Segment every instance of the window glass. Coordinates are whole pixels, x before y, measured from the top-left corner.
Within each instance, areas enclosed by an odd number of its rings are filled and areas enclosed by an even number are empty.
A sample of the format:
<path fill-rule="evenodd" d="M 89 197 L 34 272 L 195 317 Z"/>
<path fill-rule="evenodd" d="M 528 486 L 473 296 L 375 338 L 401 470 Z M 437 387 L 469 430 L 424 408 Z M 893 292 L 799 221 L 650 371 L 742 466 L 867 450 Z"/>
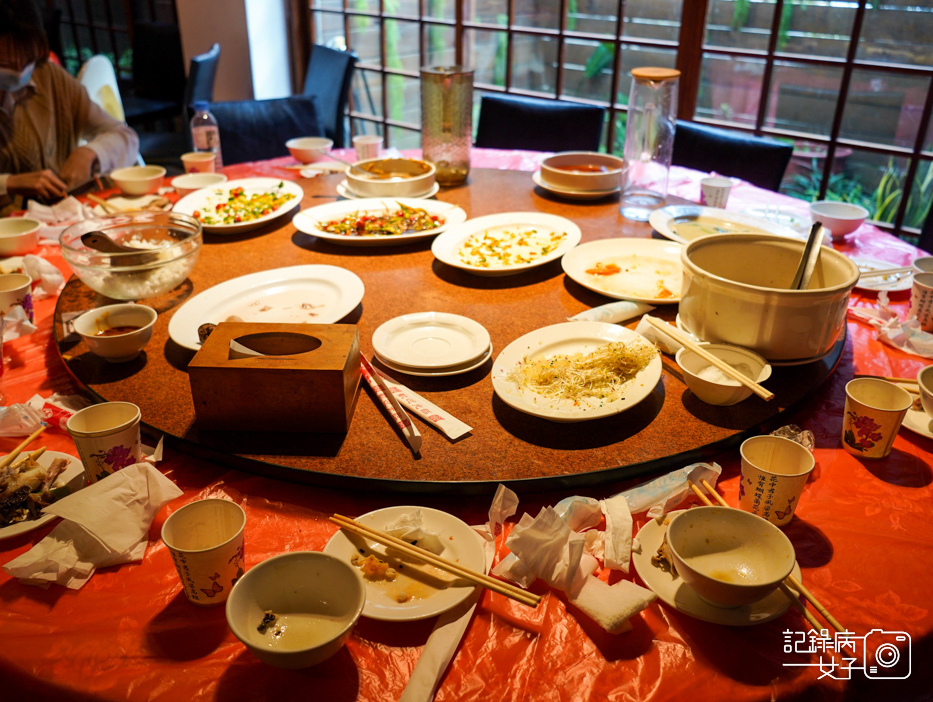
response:
<path fill-rule="evenodd" d="M 702 62 L 696 115 L 734 124 L 755 125 L 761 93 L 765 61 L 744 57 L 730 57 L 712 54 L 705 54 Z"/>
<path fill-rule="evenodd" d="M 560 0 L 514 0 L 514 26 L 519 27 L 548 28 L 557 29 L 560 25 Z"/>
<path fill-rule="evenodd" d="M 842 69 L 837 67 L 806 65 L 790 62 L 776 62 L 773 69 L 768 114 L 765 124 L 770 127 L 819 136 L 829 136 L 837 104 L 842 78 Z"/>
<path fill-rule="evenodd" d="M 466 21 L 488 24 L 497 24 L 503 26 L 508 26 L 508 4 L 507 0 L 488 0 L 484 2 L 467 3 L 465 17 Z"/>
<path fill-rule="evenodd" d="M 655 0 L 635 0 L 624 3 L 624 13 L 623 36 L 628 38 L 652 39 L 676 42 L 679 37 L 683 0 L 672 0 L 668 2 L 659 2 Z"/>
<path fill-rule="evenodd" d="M 929 78 L 876 71 L 853 70 L 839 135 L 842 138 L 911 148 L 916 140 L 927 90 L 929 86 Z"/>
<path fill-rule="evenodd" d="M 612 72 L 614 66 L 615 46 L 612 42 L 599 42 L 568 39 L 564 47 L 563 78 L 563 95 L 611 102 Z"/>
<path fill-rule="evenodd" d="M 423 66 L 435 66 L 454 65 L 456 61 L 456 52 L 455 48 L 456 32 L 454 28 L 440 25 L 429 25 L 424 26 L 424 43 L 426 54 L 422 63 Z"/>
<path fill-rule="evenodd" d="M 927 0 L 921 0 L 917 2 L 889 2 L 873 4 L 866 14 L 866 19 L 863 25 L 857 51 L 857 59 L 887 64 L 903 64 L 929 67 L 933 66 L 933 53 L 930 49 L 933 32 L 933 4 Z"/>
<path fill-rule="evenodd" d="M 348 39 L 348 46 L 357 53 L 362 63 L 381 64 L 381 26 L 380 18 L 360 16 L 352 16 L 349 21 L 350 31 Z"/>
<path fill-rule="evenodd" d="M 753 1 L 749 0 L 710 0 L 707 17 L 706 42 L 711 47 L 762 51 L 767 50 L 775 8 L 774 0 Z M 785 5 L 790 6 L 792 1 L 788 0 Z"/>
<path fill-rule="evenodd" d="M 385 19 L 385 61 L 388 68 L 418 71 L 421 66 L 421 59 L 419 51 L 419 35 L 420 27 L 418 23 L 391 19 Z"/>
<path fill-rule="evenodd" d="M 425 12 L 425 17 L 430 18 L 454 21 L 456 16 L 456 4 L 457 0 L 425 0 L 424 4 Z"/>
<path fill-rule="evenodd" d="M 382 97 L 383 93 L 382 74 L 376 71 L 358 68 L 354 72 L 351 90 L 351 100 L 354 111 L 367 115 L 382 117 Z"/>
<path fill-rule="evenodd" d="M 467 66 L 474 66 L 474 84 L 484 84 L 505 87 L 506 52 L 508 36 L 506 32 L 467 29 L 464 36 L 464 61 Z"/>
<path fill-rule="evenodd" d="M 533 35 L 515 34 L 513 38 L 511 87 L 520 89 L 556 95 L 557 64 L 558 60 L 558 41 L 553 37 Z"/>

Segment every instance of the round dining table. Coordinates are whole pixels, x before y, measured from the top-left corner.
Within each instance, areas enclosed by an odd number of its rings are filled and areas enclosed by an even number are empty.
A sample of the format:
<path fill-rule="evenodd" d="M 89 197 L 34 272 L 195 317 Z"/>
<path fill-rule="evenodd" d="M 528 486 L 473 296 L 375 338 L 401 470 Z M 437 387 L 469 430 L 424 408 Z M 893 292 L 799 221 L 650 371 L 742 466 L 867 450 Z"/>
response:
<path fill-rule="evenodd" d="M 845 333 L 827 362 L 782 369 L 773 387 L 780 405 L 770 410 L 755 396 L 730 411 L 711 413 L 692 398 L 668 357 L 660 386 L 635 413 L 567 426 L 519 415 L 496 398 L 490 378 L 491 362 L 460 377 L 438 379 L 388 374 L 474 427 L 455 442 L 414 417 L 424 439 L 421 464 L 369 390 L 362 387 L 347 438 L 327 441 L 299 436 L 284 444 L 229 446 L 199 436 L 184 381 L 192 353 L 176 348 L 166 329 L 157 329 L 143 362 L 119 372 L 94 365 L 76 345 L 66 346 L 65 316 L 104 302 L 72 278 L 59 293 L 35 299 L 36 331 L 3 342 L 3 389 L 10 407 L 54 395 L 133 400 L 142 407 L 146 441 L 167 440 L 157 468 L 183 492 L 154 515 L 142 560 L 99 568 L 81 587 L 35 586 L 0 572 L 0 688 L 3 699 L 30 700 L 606 700 L 652 700 L 929 699 L 933 676 L 926 664 L 933 645 L 933 425 L 913 409 L 886 459 L 862 460 L 840 446 L 846 384 L 856 373 L 909 379 L 931 361 L 880 340 L 878 328 L 851 314 L 853 307 L 908 316 L 909 291 L 853 290 Z M 506 482 L 519 497 L 517 512 L 494 536 L 496 563 L 509 554 L 505 541 L 517 520 L 575 495 L 601 500 L 696 461 L 715 463 L 723 471 L 716 488 L 726 502 L 738 507 L 741 438 L 790 424 L 813 433 L 816 464 L 792 520 L 783 530 L 795 547 L 802 582 L 857 641 L 896 640 L 897 665 L 878 667 L 834 647 L 831 628 L 820 638 L 795 608 L 760 623 L 740 626 L 702 619 L 660 598 L 631 619 L 629 632 L 608 634 L 561 592 L 538 580 L 529 589 L 543 598 L 535 609 L 485 589 L 457 621 L 444 615 L 411 621 L 360 620 L 344 648 L 320 666 L 286 671 L 259 663 L 229 631 L 222 606 L 197 607 L 186 600 L 160 529 L 168 515 L 192 501 L 219 496 L 244 508 L 246 569 L 282 552 L 323 550 L 337 531 L 333 513 L 355 516 L 397 505 L 434 507 L 475 526 L 487 523 L 495 485 Z M 201 261 L 186 285 L 189 297 L 228 279 L 268 268 L 310 263 L 331 264 L 356 272 L 367 283 L 363 304 L 342 321 L 358 325 L 362 355 L 373 358 L 372 332 L 390 317 L 445 305 L 488 326 L 495 353 L 526 332 L 611 301 L 572 282 L 555 263 L 509 278 L 476 278 L 435 261 L 429 242 L 374 249 L 337 246 L 297 230 L 290 214 L 261 230 L 237 237 L 206 236 Z M 653 236 L 650 226 L 621 218 L 617 196 L 585 202 L 567 201 L 536 186 L 531 178 L 544 154 L 476 149 L 467 185 L 437 193 L 436 200 L 462 206 L 470 217 L 514 210 L 558 213 L 579 224 L 585 239 Z M 342 176 L 325 172 L 310 178 L 288 157 L 225 167 L 229 179 L 268 175 L 301 185 L 303 210 L 336 199 Z M 924 252 L 866 223 L 834 246 L 847 255 L 902 267 Z M 806 203 L 737 181 L 727 207 L 808 224 Z M 0 540 L 0 566 L 45 540 L 55 523 Z M 698 201 L 700 173 L 674 167 L 670 177 L 671 202 Z M 76 456 L 74 441 L 54 423 L 34 444 Z M 11 451 L 25 436 L 9 414 L 0 423 L 0 451 Z M 51 241 L 34 252 L 70 278 L 69 268 Z M 596 575 L 610 584 L 625 579 L 644 585 L 638 573 L 598 568 Z M 643 512 L 634 515 L 635 535 L 656 523 Z M 439 653 L 444 636 L 454 636 L 449 661 Z M 676 305 L 653 312 L 673 322 Z"/>

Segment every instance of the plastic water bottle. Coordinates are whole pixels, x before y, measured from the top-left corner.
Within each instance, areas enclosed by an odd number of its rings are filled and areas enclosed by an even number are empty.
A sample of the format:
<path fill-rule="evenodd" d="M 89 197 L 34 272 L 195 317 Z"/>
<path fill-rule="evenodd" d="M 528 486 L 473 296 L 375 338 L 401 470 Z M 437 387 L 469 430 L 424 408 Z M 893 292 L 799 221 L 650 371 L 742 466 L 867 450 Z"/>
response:
<path fill-rule="evenodd" d="M 209 109 L 209 103 L 200 101 L 194 104 L 195 113 L 190 124 L 193 147 L 195 151 L 211 151 L 215 157 L 215 171 L 219 171 L 223 165 L 219 132 L 217 121 Z"/>

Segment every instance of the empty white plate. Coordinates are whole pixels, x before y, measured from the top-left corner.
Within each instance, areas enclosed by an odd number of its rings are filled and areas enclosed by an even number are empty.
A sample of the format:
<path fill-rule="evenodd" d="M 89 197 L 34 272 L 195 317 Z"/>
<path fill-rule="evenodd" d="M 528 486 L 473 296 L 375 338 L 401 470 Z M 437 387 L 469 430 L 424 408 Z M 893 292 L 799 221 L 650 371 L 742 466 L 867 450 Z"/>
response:
<path fill-rule="evenodd" d="M 461 365 L 476 359 L 487 351 L 490 345 L 490 336 L 483 326 L 469 318 L 454 314 L 438 312 L 424 312 L 399 316 L 384 323 L 373 334 L 373 345 L 377 354 L 394 365 L 429 370 Z"/>
<path fill-rule="evenodd" d="M 397 372 L 413 376 L 424 377 L 440 377 L 458 375 L 477 369 L 489 361 L 493 352 L 493 348 L 491 344 L 485 352 L 475 359 L 462 364 L 435 369 L 426 369 L 416 368 L 394 364 L 387 360 L 376 354 L 376 358 L 384 365 L 391 370 Z"/>

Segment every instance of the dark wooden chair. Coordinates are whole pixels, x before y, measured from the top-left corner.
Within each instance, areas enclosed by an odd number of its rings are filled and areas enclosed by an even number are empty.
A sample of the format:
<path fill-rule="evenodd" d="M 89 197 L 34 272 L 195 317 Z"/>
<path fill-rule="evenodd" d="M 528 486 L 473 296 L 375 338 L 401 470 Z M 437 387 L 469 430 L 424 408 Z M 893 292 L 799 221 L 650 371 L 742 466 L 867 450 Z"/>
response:
<path fill-rule="evenodd" d="M 793 151 L 793 145 L 772 139 L 758 137 L 741 132 L 693 122 L 677 120 L 672 159 L 673 164 L 701 171 L 714 171 L 721 175 L 740 178 L 760 187 L 778 192 Z"/>
<path fill-rule="evenodd" d="M 485 94 L 481 99 L 475 143 L 476 147 L 507 149 L 519 149 L 541 151 L 597 151 L 600 147 L 605 111 L 602 107 L 556 100 L 549 100 L 502 94 Z"/>
<path fill-rule="evenodd" d="M 174 120 L 181 112 L 186 82 L 183 54 L 179 29 L 176 24 L 157 22 L 139 22 L 133 24 L 133 79 L 132 90 L 124 96 L 123 103 L 127 122 L 130 126 L 147 125 Z"/>
<path fill-rule="evenodd" d="M 216 102 L 211 105 L 211 111 L 218 123 L 224 164 L 229 164 L 260 160 L 288 155 L 288 150 L 284 143 L 293 137 L 312 136 L 323 136 L 324 132 L 317 117 L 316 98 L 308 95 L 296 95 L 283 98 L 260 100 Z"/>
<path fill-rule="evenodd" d="M 925 251 L 925 252 L 933 254 L 933 211 L 927 216 L 927 217 L 922 227 L 917 247 Z"/>
<path fill-rule="evenodd" d="M 305 96 L 312 96 L 316 99 L 317 115 L 324 136 L 332 140 L 335 148 L 344 148 L 347 144 L 346 116 L 353 75 L 358 58 L 354 52 L 334 49 L 321 45 L 312 45 L 303 91 Z"/>

